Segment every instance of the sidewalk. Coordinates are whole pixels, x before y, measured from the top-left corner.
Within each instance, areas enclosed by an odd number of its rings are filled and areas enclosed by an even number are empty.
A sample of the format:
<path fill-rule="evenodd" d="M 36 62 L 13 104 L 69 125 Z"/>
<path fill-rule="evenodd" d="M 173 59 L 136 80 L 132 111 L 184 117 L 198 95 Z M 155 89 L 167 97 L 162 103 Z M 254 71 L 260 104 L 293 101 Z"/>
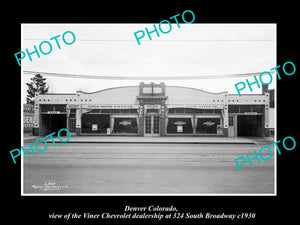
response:
<path fill-rule="evenodd" d="M 142 143 L 151 144 L 155 143 L 166 144 L 250 144 L 267 143 L 271 143 L 275 141 L 270 137 L 266 138 L 244 137 L 202 137 L 179 137 L 175 136 L 171 137 L 170 136 L 166 137 L 150 137 L 128 136 L 72 136 L 68 143 Z M 29 142 L 32 143 L 39 138 L 43 138 L 48 142 L 52 142 L 49 136 L 48 138 L 37 136 L 30 136 L 28 137 L 24 137 L 24 142 L 27 143 Z M 60 142 L 58 138 L 54 137 L 55 143 Z M 63 137 L 61 138 L 65 140 L 67 138 Z"/>

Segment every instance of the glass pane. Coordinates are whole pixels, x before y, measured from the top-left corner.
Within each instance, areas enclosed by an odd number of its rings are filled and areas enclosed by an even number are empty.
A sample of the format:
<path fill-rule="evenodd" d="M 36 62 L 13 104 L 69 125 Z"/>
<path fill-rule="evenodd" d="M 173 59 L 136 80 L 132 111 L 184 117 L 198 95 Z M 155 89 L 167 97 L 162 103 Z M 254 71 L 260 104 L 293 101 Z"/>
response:
<path fill-rule="evenodd" d="M 145 127 L 145 133 L 150 134 L 151 132 L 151 116 L 146 116 Z"/>
<path fill-rule="evenodd" d="M 76 119 L 74 118 L 69 118 L 69 130 L 71 133 L 74 132 L 72 133 L 76 132 Z"/>
<path fill-rule="evenodd" d="M 162 93 L 162 88 L 160 87 L 153 87 L 153 92 L 157 94 Z"/>
<path fill-rule="evenodd" d="M 263 113 L 264 107 L 263 105 L 253 105 L 252 108 L 252 112 Z"/>
<path fill-rule="evenodd" d="M 148 94 L 152 93 L 152 87 L 144 87 L 143 89 L 143 93 Z"/>
<path fill-rule="evenodd" d="M 158 109 L 147 109 L 147 113 L 158 113 Z"/>
<path fill-rule="evenodd" d="M 184 113 L 184 108 L 176 108 L 175 111 L 177 113 Z"/>
<path fill-rule="evenodd" d="M 159 116 L 153 116 L 153 132 L 154 134 L 158 134 L 159 132 Z"/>
<path fill-rule="evenodd" d="M 185 113 L 194 113 L 196 111 L 192 108 L 185 108 Z"/>
<path fill-rule="evenodd" d="M 41 112 L 56 111 L 62 112 L 66 112 L 66 105 L 41 105 Z"/>
<path fill-rule="evenodd" d="M 240 113 L 251 112 L 251 106 L 249 105 L 240 105 Z"/>
<path fill-rule="evenodd" d="M 101 109 L 101 113 L 105 114 L 109 114 L 110 113 L 110 109 Z"/>
<path fill-rule="evenodd" d="M 84 133 L 107 133 L 107 128 L 111 127 L 110 126 L 110 117 L 109 115 L 97 114 L 83 114 L 82 117 L 82 125 L 81 132 Z"/>
<path fill-rule="evenodd" d="M 229 116 L 229 126 L 233 126 L 233 116 Z"/>
<path fill-rule="evenodd" d="M 54 111 L 66 112 L 66 105 L 54 105 Z"/>
<path fill-rule="evenodd" d="M 193 132 L 192 124 L 191 119 L 192 118 L 169 118 L 168 121 L 167 129 L 167 133 L 188 133 L 192 134 Z"/>
<path fill-rule="evenodd" d="M 170 108 L 169 110 L 168 108 L 168 113 L 175 113 L 175 109 L 174 108 Z"/>
<path fill-rule="evenodd" d="M 204 109 L 204 113 L 208 114 L 209 113 L 213 113 L 213 109 Z"/>
<path fill-rule="evenodd" d="M 130 113 L 130 109 L 122 109 L 120 110 L 121 112 L 122 113 L 126 114 Z"/>
<path fill-rule="evenodd" d="M 52 105 L 41 105 L 41 112 L 54 111 L 54 106 Z"/>
<path fill-rule="evenodd" d="M 231 113 L 239 113 L 239 105 L 229 105 L 228 108 L 228 112 Z"/>
<path fill-rule="evenodd" d="M 204 109 L 195 109 L 195 112 L 201 114 L 205 113 L 204 112 Z"/>
<path fill-rule="evenodd" d="M 196 133 L 205 134 L 216 134 L 217 132 L 217 125 L 220 125 L 220 118 L 198 118 L 196 129 Z"/>
<path fill-rule="evenodd" d="M 138 132 L 137 119 L 135 118 L 129 118 L 124 117 L 120 118 L 114 118 L 114 123 L 113 132 L 116 133 L 136 133 Z"/>
<path fill-rule="evenodd" d="M 216 113 L 220 114 L 221 113 L 221 109 L 214 109 L 214 113 Z"/>

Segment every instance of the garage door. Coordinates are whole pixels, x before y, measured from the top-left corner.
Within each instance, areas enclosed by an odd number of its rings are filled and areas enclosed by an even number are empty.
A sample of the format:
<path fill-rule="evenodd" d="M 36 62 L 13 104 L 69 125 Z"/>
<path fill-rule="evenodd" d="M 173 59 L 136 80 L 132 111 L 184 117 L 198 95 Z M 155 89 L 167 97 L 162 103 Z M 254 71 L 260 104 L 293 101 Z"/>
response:
<path fill-rule="evenodd" d="M 42 121 L 40 135 L 43 136 L 55 132 L 57 134 L 60 129 L 65 128 L 66 128 L 66 114 L 41 114 L 41 123 Z M 62 136 L 66 135 L 66 133 L 67 132 L 63 131 L 59 134 Z"/>
<path fill-rule="evenodd" d="M 262 137 L 263 135 L 263 116 L 261 115 L 238 115 L 237 118 L 237 135 L 240 136 L 253 136 Z"/>

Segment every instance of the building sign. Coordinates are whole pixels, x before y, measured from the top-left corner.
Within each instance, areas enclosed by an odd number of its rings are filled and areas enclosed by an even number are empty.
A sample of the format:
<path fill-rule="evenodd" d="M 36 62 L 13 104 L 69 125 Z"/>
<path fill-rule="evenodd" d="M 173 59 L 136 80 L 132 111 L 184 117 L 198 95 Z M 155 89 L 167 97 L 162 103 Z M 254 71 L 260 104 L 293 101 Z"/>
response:
<path fill-rule="evenodd" d="M 244 115 L 257 115 L 257 112 L 244 112 Z"/>
<path fill-rule="evenodd" d="M 97 131 L 98 129 L 98 124 L 92 124 L 92 131 Z"/>
<path fill-rule="evenodd" d="M 117 104 L 119 105 L 112 105 L 107 104 L 103 105 L 83 105 L 82 108 L 93 109 L 138 109 L 138 105 L 123 105 Z"/>
<path fill-rule="evenodd" d="M 60 114 L 62 112 L 58 111 L 47 111 L 47 114 Z"/>
<path fill-rule="evenodd" d="M 126 126 L 131 125 L 131 121 L 127 120 L 124 120 L 118 123 L 121 125 Z"/>
<path fill-rule="evenodd" d="M 26 127 L 31 127 L 29 128 L 33 127 L 33 115 L 28 116 L 30 115 L 24 115 L 23 118 L 23 126 Z"/>
<path fill-rule="evenodd" d="M 222 125 L 217 125 L 217 134 L 223 134 L 223 129 Z"/>
<path fill-rule="evenodd" d="M 186 122 L 181 121 L 177 121 L 173 123 L 176 124 L 174 125 L 181 126 L 186 124 Z"/>
<path fill-rule="evenodd" d="M 33 123 L 33 116 L 23 116 L 23 123 Z"/>
<path fill-rule="evenodd" d="M 181 125 L 177 126 L 177 131 L 178 133 L 182 133 L 183 131 L 183 127 L 184 126 Z"/>
<path fill-rule="evenodd" d="M 207 121 L 202 123 L 204 124 L 202 125 L 211 126 L 215 125 L 215 122 L 211 121 Z"/>
<path fill-rule="evenodd" d="M 175 105 L 167 105 L 168 108 L 190 108 L 205 109 L 223 109 L 224 107 L 223 105 L 219 105 L 205 104 L 190 105 L 180 104 L 175 104 L 177 105 L 173 104 Z"/>
<path fill-rule="evenodd" d="M 160 109 L 161 107 L 161 105 L 155 104 L 153 105 L 145 105 L 145 109 Z"/>

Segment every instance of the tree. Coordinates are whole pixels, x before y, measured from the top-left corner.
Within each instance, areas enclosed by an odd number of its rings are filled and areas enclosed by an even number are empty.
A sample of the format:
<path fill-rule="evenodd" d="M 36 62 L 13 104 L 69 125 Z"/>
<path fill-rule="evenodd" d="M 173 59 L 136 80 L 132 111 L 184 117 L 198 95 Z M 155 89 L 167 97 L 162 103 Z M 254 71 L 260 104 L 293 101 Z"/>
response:
<path fill-rule="evenodd" d="M 28 87 L 27 91 L 27 95 L 26 100 L 27 104 L 34 104 L 34 101 L 35 93 L 44 94 L 48 93 L 49 86 L 48 88 L 45 81 L 46 79 L 47 78 L 43 78 L 43 76 L 38 73 L 34 77 L 30 79 L 31 81 L 30 83 L 26 83 L 26 84 Z"/>

